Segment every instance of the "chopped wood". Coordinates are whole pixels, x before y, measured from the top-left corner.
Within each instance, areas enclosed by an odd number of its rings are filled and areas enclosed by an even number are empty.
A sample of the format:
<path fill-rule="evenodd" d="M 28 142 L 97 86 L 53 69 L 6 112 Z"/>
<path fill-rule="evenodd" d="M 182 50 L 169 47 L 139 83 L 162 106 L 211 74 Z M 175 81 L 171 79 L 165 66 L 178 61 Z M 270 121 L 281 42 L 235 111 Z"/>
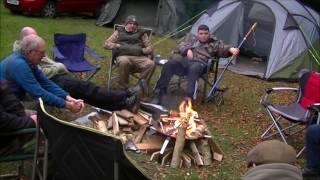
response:
<path fill-rule="evenodd" d="M 208 139 L 208 143 L 209 143 L 212 153 L 214 153 L 214 152 L 222 155 L 222 157 L 224 153 L 223 152 L 220 146 L 215 142 L 214 137 L 209 130 L 210 129 L 205 129 L 206 136 L 207 135 L 212 137 L 210 138 L 206 138 Z"/>
<path fill-rule="evenodd" d="M 124 132 L 132 132 L 132 128 L 130 127 L 123 127 L 122 130 Z"/>
<path fill-rule="evenodd" d="M 218 161 L 221 162 L 223 158 L 223 155 L 221 154 L 219 154 L 215 152 L 213 154 L 213 159 Z"/>
<path fill-rule="evenodd" d="M 202 158 L 202 157 L 199 152 L 196 146 L 194 141 L 190 141 L 189 144 L 189 146 L 192 152 L 193 156 L 195 159 L 196 160 L 196 164 L 201 166 L 204 165 Z"/>
<path fill-rule="evenodd" d="M 141 114 L 148 115 L 146 116 L 152 117 L 152 114 L 149 113 L 145 111 L 141 110 L 139 110 L 138 113 Z"/>
<path fill-rule="evenodd" d="M 136 115 L 134 115 L 133 119 L 136 123 L 140 125 L 147 124 L 148 123 L 148 119 L 144 118 L 142 115 L 138 114 Z"/>
<path fill-rule="evenodd" d="M 144 124 L 144 125 L 141 126 L 135 139 L 134 138 L 134 143 L 140 143 L 149 125 Z"/>
<path fill-rule="evenodd" d="M 112 115 L 112 119 L 113 133 L 114 135 L 118 135 L 120 131 L 119 127 L 118 118 L 116 113 L 113 113 Z"/>
<path fill-rule="evenodd" d="M 180 165 L 181 155 L 182 152 L 185 144 L 185 141 L 186 127 L 182 126 L 179 126 L 175 144 L 173 153 L 171 161 L 171 166 L 172 168 L 176 168 Z"/>
<path fill-rule="evenodd" d="M 111 115 L 107 122 L 107 129 L 111 129 L 112 127 L 112 121 L 113 117 Z"/>
<path fill-rule="evenodd" d="M 107 132 L 107 128 L 106 121 L 104 120 L 98 120 L 96 121 L 97 123 L 97 127 L 100 131 L 105 132 Z"/>
<path fill-rule="evenodd" d="M 181 158 L 183 161 L 183 165 L 188 168 L 190 168 L 192 164 L 191 163 L 191 159 L 186 153 L 182 153 Z"/>
<path fill-rule="evenodd" d="M 125 119 L 120 116 L 117 116 L 119 124 L 120 125 L 129 125 L 129 122 Z"/>
<path fill-rule="evenodd" d="M 117 115 L 122 117 L 126 119 L 132 118 L 135 114 L 134 114 L 131 112 L 125 109 L 124 109 L 120 111 L 114 111 Z"/>
<path fill-rule="evenodd" d="M 203 163 L 204 165 L 208 165 L 212 164 L 212 160 L 213 158 L 212 153 L 210 147 L 210 146 L 207 139 L 202 139 L 198 140 L 196 144 L 201 155 L 202 155 L 203 159 Z"/>

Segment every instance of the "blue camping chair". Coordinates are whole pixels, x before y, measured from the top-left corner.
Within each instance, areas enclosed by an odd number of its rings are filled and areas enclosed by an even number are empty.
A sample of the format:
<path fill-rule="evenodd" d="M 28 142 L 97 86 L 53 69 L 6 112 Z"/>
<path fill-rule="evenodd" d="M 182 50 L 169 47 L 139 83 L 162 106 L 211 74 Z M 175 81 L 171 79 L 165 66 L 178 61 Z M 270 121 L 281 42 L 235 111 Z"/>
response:
<path fill-rule="evenodd" d="M 79 72 L 82 74 L 91 71 L 93 72 L 84 79 L 89 80 L 100 70 L 100 66 L 95 66 L 88 62 L 84 57 L 84 51 L 85 51 L 91 56 L 96 59 L 100 59 L 104 57 L 105 56 L 99 55 L 86 45 L 86 34 L 82 33 L 78 34 L 69 34 L 55 33 L 54 35 L 54 39 L 53 56 L 55 61 L 59 62 L 64 64 L 70 72 Z"/>

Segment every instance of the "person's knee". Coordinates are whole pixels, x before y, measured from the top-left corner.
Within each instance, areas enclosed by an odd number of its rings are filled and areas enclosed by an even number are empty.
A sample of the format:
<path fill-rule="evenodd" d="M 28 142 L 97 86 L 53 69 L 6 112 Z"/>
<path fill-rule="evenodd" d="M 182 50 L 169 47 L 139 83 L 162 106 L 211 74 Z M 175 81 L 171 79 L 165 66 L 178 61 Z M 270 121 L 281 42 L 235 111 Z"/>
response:
<path fill-rule="evenodd" d="M 128 58 L 124 56 L 120 56 L 119 58 L 118 56 L 117 62 L 119 66 L 129 65 L 130 63 L 130 62 L 129 58 Z"/>
<path fill-rule="evenodd" d="M 155 66 L 155 62 L 151 60 L 148 60 L 146 64 L 146 66 L 149 70 L 149 68 L 154 68 Z"/>

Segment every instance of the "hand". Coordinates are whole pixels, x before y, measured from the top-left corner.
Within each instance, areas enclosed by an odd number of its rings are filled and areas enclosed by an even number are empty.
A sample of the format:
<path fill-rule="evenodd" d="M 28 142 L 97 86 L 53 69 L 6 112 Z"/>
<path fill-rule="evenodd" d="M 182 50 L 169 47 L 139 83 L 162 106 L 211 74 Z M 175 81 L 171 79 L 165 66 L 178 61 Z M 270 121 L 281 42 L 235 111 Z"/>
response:
<path fill-rule="evenodd" d="M 192 60 L 193 58 L 193 53 L 191 49 L 188 49 L 187 54 L 187 58 L 188 60 Z"/>
<path fill-rule="evenodd" d="M 32 119 L 35 124 L 37 124 L 37 115 L 31 115 L 30 118 Z"/>
<path fill-rule="evenodd" d="M 68 95 L 65 99 L 66 99 L 66 108 L 70 110 L 72 112 L 82 112 L 84 108 L 84 103 L 82 99 L 75 99 L 72 97 Z"/>
<path fill-rule="evenodd" d="M 233 56 L 237 56 L 239 54 L 240 50 L 237 48 L 231 47 L 229 50 L 229 51 L 232 55 Z"/>

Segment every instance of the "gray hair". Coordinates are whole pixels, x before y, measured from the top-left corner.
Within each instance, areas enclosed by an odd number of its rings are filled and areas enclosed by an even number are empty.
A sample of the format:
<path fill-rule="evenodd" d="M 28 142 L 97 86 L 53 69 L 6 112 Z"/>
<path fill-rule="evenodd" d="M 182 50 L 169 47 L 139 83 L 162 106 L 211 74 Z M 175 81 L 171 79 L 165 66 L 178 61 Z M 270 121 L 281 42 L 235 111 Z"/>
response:
<path fill-rule="evenodd" d="M 39 44 L 44 43 L 44 40 L 40 37 L 36 35 L 32 34 L 33 35 L 29 35 L 23 38 L 20 43 L 21 49 L 22 50 L 20 50 L 22 54 L 26 55 L 26 53 L 32 50 L 37 50 L 37 49 L 39 45 Z"/>

